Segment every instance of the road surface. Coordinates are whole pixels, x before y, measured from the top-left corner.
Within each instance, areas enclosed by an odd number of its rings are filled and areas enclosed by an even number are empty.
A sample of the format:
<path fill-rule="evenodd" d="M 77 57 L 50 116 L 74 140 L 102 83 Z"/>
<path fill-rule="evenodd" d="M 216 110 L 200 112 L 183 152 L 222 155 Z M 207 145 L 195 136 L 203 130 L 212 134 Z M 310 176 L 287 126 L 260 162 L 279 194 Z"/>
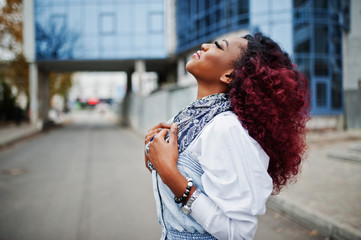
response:
<path fill-rule="evenodd" d="M 143 158 L 143 138 L 130 130 L 121 128 L 114 124 L 110 115 L 84 111 L 75 114 L 74 122 L 64 127 L 40 134 L 32 139 L 17 144 L 0 152 L 0 240 L 26 240 L 30 239 L 43 240 L 75 240 L 156 239 L 160 239 L 160 227 L 157 221 L 156 212 L 151 183 L 151 176 L 144 167 Z M 273 211 L 268 210 L 267 214 L 260 219 L 256 240 L 265 239 L 269 240 L 296 239 L 308 240 L 321 238 L 289 221 Z"/>

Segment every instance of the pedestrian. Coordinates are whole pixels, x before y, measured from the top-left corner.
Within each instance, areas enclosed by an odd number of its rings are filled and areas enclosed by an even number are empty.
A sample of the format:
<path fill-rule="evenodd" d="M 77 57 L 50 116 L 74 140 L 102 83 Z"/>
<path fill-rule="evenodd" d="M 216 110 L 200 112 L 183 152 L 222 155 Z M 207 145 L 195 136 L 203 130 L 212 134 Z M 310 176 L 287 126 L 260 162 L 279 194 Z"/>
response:
<path fill-rule="evenodd" d="M 153 187 L 159 221 L 162 228 L 162 239 L 253 239 L 257 228 L 257 216 L 265 213 L 265 203 L 271 194 L 277 194 L 298 172 L 305 148 L 305 125 L 308 119 L 309 93 L 306 77 L 296 69 L 289 57 L 274 41 L 260 33 L 239 38 L 229 38 L 213 44 L 203 44 L 200 51 L 196 52 L 186 66 L 187 70 L 194 76 L 198 84 L 198 93 L 197 100 L 186 107 L 167 123 L 161 123 L 149 130 L 145 138 L 145 164 L 152 173 Z"/>

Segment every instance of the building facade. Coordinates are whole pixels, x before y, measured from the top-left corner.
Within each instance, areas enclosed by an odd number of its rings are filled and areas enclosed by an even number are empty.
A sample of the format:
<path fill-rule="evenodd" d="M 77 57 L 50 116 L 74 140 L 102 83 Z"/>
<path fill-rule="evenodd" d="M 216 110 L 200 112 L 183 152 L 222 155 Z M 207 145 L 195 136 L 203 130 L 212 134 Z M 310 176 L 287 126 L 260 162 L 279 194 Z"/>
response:
<path fill-rule="evenodd" d="M 165 58 L 167 54 L 164 21 L 164 4 L 163 0 L 136 0 L 130 1 L 78 0 L 74 1 L 68 0 L 34 0 L 34 4 L 36 51 L 36 60 L 65 60 L 69 59 L 80 60 L 105 59 L 103 60 L 118 59 L 140 59 Z"/>
<path fill-rule="evenodd" d="M 259 31 L 270 37 L 279 43 L 285 51 L 287 51 L 300 70 L 309 78 L 311 93 L 311 115 L 340 115 L 343 111 L 343 37 L 350 29 L 349 13 L 350 1 L 332 0 L 232 0 L 225 1 L 217 0 L 198 0 L 196 1 L 176 1 L 177 37 L 177 53 L 181 54 L 205 42 L 213 41 L 219 37 L 242 30 L 251 33 Z"/>
<path fill-rule="evenodd" d="M 352 112 L 348 98 L 344 88 L 350 86 L 357 89 L 360 84 L 353 84 L 360 79 L 360 68 L 350 68 L 360 54 L 360 32 L 355 24 L 359 18 L 360 0 L 131 0 L 29 0 L 25 13 L 31 21 L 25 22 L 32 31 L 26 31 L 34 43 L 25 42 L 29 62 L 42 69 L 77 71 L 83 70 L 108 71 L 126 71 L 128 75 L 128 83 L 132 83 L 131 74 L 137 70 L 138 82 L 142 82 L 141 78 L 142 72 L 153 71 L 157 73 L 159 87 L 165 83 L 173 83 L 177 86 L 192 88 L 196 81 L 185 71 L 185 64 L 195 50 L 200 48 L 200 44 L 232 36 L 239 36 L 260 31 L 278 42 L 284 50 L 288 52 L 301 71 L 308 77 L 311 91 L 311 113 L 314 119 L 318 116 L 331 117 L 332 127 L 340 124 L 346 110 Z"/>

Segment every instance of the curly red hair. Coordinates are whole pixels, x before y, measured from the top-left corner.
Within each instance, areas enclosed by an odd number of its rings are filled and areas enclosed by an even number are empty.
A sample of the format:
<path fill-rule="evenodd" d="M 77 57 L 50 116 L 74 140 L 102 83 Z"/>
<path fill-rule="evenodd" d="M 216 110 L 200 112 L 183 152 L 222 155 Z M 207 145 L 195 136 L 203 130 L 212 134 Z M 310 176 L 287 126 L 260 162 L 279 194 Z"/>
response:
<path fill-rule="evenodd" d="M 282 187 L 299 172 L 300 165 L 306 146 L 305 141 L 306 123 L 309 118 L 309 91 L 307 79 L 303 74 L 296 70 L 287 53 L 282 51 L 278 44 L 269 38 L 257 32 L 254 36 L 248 35 L 244 37 L 248 42 L 247 48 L 242 50 L 242 56 L 234 63 L 234 70 L 231 76 L 232 80 L 229 93 L 233 112 L 237 115 L 243 126 L 247 129 L 249 133 L 261 146 L 270 158 L 268 172 L 272 178 L 274 187 L 273 194 L 279 193 Z"/>

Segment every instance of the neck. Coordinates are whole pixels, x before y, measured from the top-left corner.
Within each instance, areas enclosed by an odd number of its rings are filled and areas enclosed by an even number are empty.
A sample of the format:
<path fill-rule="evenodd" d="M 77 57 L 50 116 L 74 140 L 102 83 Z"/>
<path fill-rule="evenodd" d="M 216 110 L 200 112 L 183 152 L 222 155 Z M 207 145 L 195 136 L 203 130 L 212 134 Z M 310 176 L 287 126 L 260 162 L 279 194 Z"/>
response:
<path fill-rule="evenodd" d="M 210 95 L 220 93 L 224 93 L 228 92 L 227 86 L 215 85 L 217 86 L 212 86 L 208 83 L 202 83 L 199 81 L 198 80 L 198 85 L 197 100 Z"/>

